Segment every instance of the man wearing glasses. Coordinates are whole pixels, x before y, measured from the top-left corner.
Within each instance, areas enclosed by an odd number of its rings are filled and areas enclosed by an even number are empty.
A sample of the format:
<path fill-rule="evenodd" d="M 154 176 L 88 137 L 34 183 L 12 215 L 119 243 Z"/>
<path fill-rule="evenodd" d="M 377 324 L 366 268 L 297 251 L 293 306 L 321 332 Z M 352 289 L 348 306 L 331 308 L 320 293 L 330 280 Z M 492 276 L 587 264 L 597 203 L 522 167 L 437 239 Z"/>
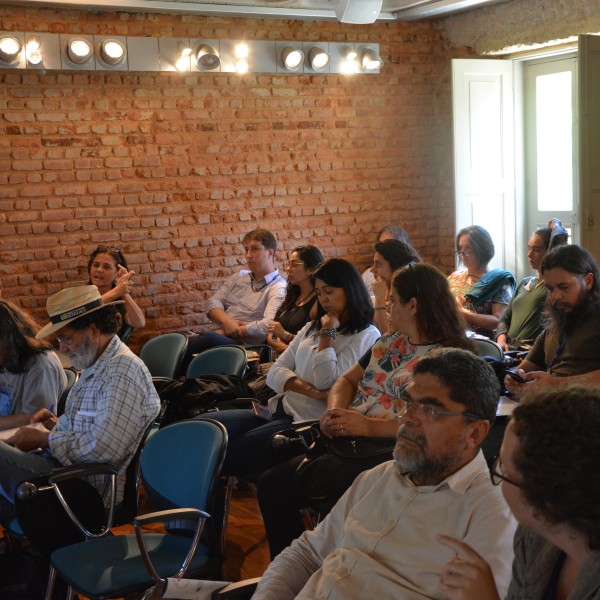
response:
<path fill-rule="evenodd" d="M 48 298 L 46 305 L 51 322 L 44 326 L 35 336 L 39 339 L 53 335 L 75 368 L 82 371 L 78 381 L 69 393 L 64 414 L 57 418 L 47 409 L 42 409 L 33 416 L 32 423 L 43 423 L 44 427 L 23 426 L 4 442 L 0 442 L 0 523 L 7 524 L 15 512 L 14 501 L 15 491 L 19 483 L 47 474 L 55 467 L 94 462 L 107 462 L 119 469 L 117 480 L 117 503 L 122 499 L 127 466 L 138 447 L 144 432 L 158 414 L 160 402 L 147 367 L 116 336 L 121 321 L 115 308 L 121 301 L 104 303 L 97 286 L 89 285 L 66 289 Z M 104 476 L 97 476 L 91 480 L 100 492 L 104 482 Z"/>
<path fill-rule="evenodd" d="M 255 229 L 244 236 L 243 243 L 247 268 L 229 277 L 217 292 L 207 303 L 205 310 L 207 317 L 217 325 L 216 330 L 203 332 L 188 339 L 188 345 L 182 368 L 185 369 L 194 355 L 210 347 L 233 344 L 255 344 L 265 342 L 268 334 L 268 324 L 274 320 L 275 313 L 285 298 L 286 282 L 275 267 L 276 239 L 272 233 L 264 229 Z"/>
<path fill-rule="evenodd" d="M 313 531 L 306 532 L 271 563 L 258 586 L 254 599 L 328 598 L 334 600 L 361 598 L 401 598 L 405 600 L 439 599 L 443 597 L 439 574 L 453 553 L 436 542 L 436 534 L 442 532 L 468 543 L 490 563 L 501 595 L 506 591 L 509 581 L 515 523 L 499 491 L 493 485 L 480 447 L 494 420 L 500 391 L 495 373 L 482 359 L 464 350 L 445 348 L 432 351 L 418 362 L 404 399 L 399 401 L 400 421 L 394 459 L 360 475 L 322 523 Z"/>
<path fill-rule="evenodd" d="M 512 395 L 519 395 L 527 389 L 537 385 L 600 384 L 600 274 L 598 266 L 588 251 L 578 245 L 563 245 L 547 253 L 542 260 L 541 271 L 547 290 L 545 321 L 546 327 L 536 340 L 532 349 L 519 366 L 517 373 L 524 381 L 517 381 L 507 376 L 505 382 L 507 388 Z"/>

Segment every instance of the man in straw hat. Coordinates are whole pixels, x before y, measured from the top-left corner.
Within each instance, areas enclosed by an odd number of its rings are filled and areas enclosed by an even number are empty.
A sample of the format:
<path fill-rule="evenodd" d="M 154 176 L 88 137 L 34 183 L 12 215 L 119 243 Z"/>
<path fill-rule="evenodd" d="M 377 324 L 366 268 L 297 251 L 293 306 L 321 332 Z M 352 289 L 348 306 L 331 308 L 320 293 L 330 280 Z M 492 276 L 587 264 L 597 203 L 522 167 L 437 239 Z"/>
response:
<path fill-rule="evenodd" d="M 115 307 L 120 301 L 104 304 L 96 286 L 88 285 L 64 290 L 48 298 L 46 306 L 51 321 L 40 330 L 36 337 L 41 338 L 54 334 L 60 345 L 60 349 L 70 358 L 74 367 L 82 371 L 80 378 L 69 394 L 65 412 L 58 420 L 44 408 L 35 415 L 34 421 L 44 422 L 48 430 L 29 426 L 21 427 L 4 443 L 0 443 L 0 523 L 6 523 L 14 514 L 14 492 L 19 483 L 30 478 L 46 474 L 56 466 L 101 461 L 119 467 L 117 501 L 122 498 L 125 472 L 146 428 L 158 416 L 159 400 L 147 368 L 116 335 L 121 323 Z M 92 482 L 100 491 L 103 481 L 103 476 Z"/>

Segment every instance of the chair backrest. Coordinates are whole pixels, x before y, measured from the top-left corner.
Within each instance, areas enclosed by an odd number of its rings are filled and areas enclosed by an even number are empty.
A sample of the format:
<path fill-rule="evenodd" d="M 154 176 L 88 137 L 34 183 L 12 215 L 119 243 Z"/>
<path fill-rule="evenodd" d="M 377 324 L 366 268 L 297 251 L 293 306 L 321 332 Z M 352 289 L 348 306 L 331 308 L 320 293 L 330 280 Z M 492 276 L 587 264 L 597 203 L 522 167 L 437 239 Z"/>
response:
<path fill-rule="evenodd" d="M 161 335 L 151 339 L 145 343 L 140 352 L 140 357 L 147 367 L 153 377 L 166 377 L 172 379 L 179 375 L 178 371 L 187 347 L 187 336 L 181 333 L 175 332 Z"/>
<path fill-rule="evenodd" d="M 246 351 L 243 347 L 235 345 L 228 345 L 226 346 L 220 346 L 208 349 L 197 355 L 190 363 L 188 367 L 186 377 L 195 379 L 207 375 L 223 374 L 224 375 L 233 375 L 241 378 L 245 373 L 247 366 L 247 356 Z"/>
<path fill-rule="evenodd" d="M 202 510 L 209 510 L 214 496 L 216 483 L 219 477 L 227 443 L 227 433 L 223 425 L 211 420 L 201 419 L 178 422 L 156 432 L 147 441 L 140 455 L 140 471 L 145 492 L 155 510 L 163 510 L 169 508 L 196 508 Z"/>
<path fill-rule="evenodd" d="M 500 360 L 504 360 L 504 353 L 502 349 L 498 344 L 493 341 L 486 338 L 473 337 L 471 340 L 475 345 L 478 352 L 480 356 L 489 356 L 495 359 Z"/>
<path fill-rule="evenodd" d="M 64 367 L 64 371 L 67 378 L 67 383 L 57 403 L 56 410 L 57 416 L 61 416 L 64 412 L 66 404 L 66 400 L 69 392 L 74 385 L 77 381 L 79 377 L 79 372 L 75 368 L 71 367 Z"/>

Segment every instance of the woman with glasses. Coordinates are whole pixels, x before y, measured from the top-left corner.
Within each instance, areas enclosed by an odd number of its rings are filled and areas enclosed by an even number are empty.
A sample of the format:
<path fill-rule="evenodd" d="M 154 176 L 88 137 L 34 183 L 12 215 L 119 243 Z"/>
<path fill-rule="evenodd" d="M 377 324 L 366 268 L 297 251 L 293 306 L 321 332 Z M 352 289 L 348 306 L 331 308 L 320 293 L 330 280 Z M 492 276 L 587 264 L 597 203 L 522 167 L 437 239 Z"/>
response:
<path fill-rule="evenodd" d="M 134 284 L 133 277 L 136 273 L 132 270 L 129 272 L 125 258 L 120 250 L 106 246 L 100 245 L 94 250 L 90 256 L 87 267 L 89 278 L 89 283 L 95 285 L 99 290 L 105 303 L 123 299 L 124 304 L 119 307 L 123 323 L 118 336 L 126 343 L 134 329 L 144 328 L 145 324 L 145 318 L 142 310 L 133 299 L 130 294 Z"/>
<path fill-rule="evenodd" d="M 444 274 L 432 265 L 411 263 L 396 272 L 392 278 L 390 312 L 392 331 L 384 334 L 364 356 L 338 379 L 329 393 L 326 410 L 320 418 L 320 431 L 328 437 L 390 437 L 390 453 L 382 456 L 380 462 L 391 459 L 391 451 L 399 424 L 395 399 L 399 398 L 410 381 L 414 367 L 420 359 L 433 349 L 441 347 L 452 347 L 472 350 L 456 305 Z M 258 497 L 273 558 L 304 531 L 304 523 L 299 510 L 307 506 L 308 501 L 295 478 L 295 472 L 303 456 L 291 460 L 266 472 L 259 481 Z M 331 474 L 338 485 L 336 492 L 327 498 L 326 505 L 333 505 L 361 471 L 348 470 Z"/>
<path fill-rule="evenodd" d="M 273 321 L 268 326 L 269 332 L 266 342 L 279 354 L 285 351 L 300 329 L 315 316 L 317 298 L 313 278 L 314 271 L 323 260 L 323 255 L 317 247 L 312 245 L 298 246 L 290 253 L 289 259 L 285 266 L 287 274 L 287 289 L 284 301 L 278 310 Z"/>
<path fill-rule="evenodd" d="M 600 600 L 600 436 L 600 392 L 598 388 L 578 385 L 560 389 L 540 388 L 528 393 L 515 410 L 506 432 L 499 457 L 492 469 L 492 483 L 501 486 L 504 497 L 519 524 L 514 541 L 513 577 L 505 600 Z M 499 600 L 489 565 L 469 546 L 451 537 L 438 535 L 439 541 L 453 550 L 456 555 L 446 565 L 440 576 L 446 600 Z"/>
<path fill-rule="evenodd" d="M 460 229 L 456 237 L 456 254 L 465 268 L 451 274 L 448 278 L 451 290 L 456 299 L 461 313 L 469 328 L 478 334 L 492 338 L 502 316 L 513 294 L 516 282 L 514 277 L 510 272 L 500 269 L 490 270 L 488 266 L 495 253 L 494 245 L 490 234 L 482 227 L 475 225 Z"/>
<path fill-rule="evenodd" d="M 371 270 L 375 278 L 372 285 L 373 299 L 375 314 L 374 321 L 381 333 L 387 333 L 390 329 L 390 322 L 387 310 L 387 305 L 389 298 L 393 273 L 398 269 L 411 262 L 419 262 L 420 258 L 415 249 L 409 244 L 403 241 L 395 239 L 389 239 L 376 243 L 373 266 Z"/>
<path fill-rule="evenodd" d="M 560 245 L 567 244 L 568 234 L 557 219 L 552 219 L 551 226 L 538 228 L 528 242 L 528 260 L 531 268 L 537 272 L 536 276 L 524 278 L 518 285 L 514 295 L 501 318 L 496 333 L 496 341 L 504 351 L 525 349 L 531 346 L 542 330 L 542 313 L 546 304 L 546 289 L 541 272 L 541 266 L 542 260 L 548 251 Z"/>

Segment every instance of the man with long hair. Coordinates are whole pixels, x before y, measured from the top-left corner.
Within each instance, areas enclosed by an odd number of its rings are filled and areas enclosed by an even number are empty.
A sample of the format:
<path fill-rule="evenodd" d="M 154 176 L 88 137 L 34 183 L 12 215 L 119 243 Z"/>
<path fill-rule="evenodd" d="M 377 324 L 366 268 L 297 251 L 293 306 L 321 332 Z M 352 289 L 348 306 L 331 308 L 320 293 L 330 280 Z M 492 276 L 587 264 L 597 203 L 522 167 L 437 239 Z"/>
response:
<path fill-rule="evenodd" d="M 57 403 L 66 384 L 66 377 L 60 361 L 49 342 L 35 339 L 35 334 L 39 328 L 30 316 L 8 301 L 0 299 L 0 430 L 19 427 L 30 423 L 31 418 L 39 409 L 52 407 Z"/>
<path fill-rule="evenodd" d="M 569 383 L 600 384 L 600 275 L 598 265 L 586 249 L 576 245 L 565 245 L 548 252 L 542 261 L 541 270 L 547 290 L 547 303 L 544 319 L 545 328 L 536 341 L 533 348 L 519 367 L 518 372 L 527 383 L 519 383 L 508 377 L 505 384 L 511 393 L 518 395 L 528 386 L 545 384 L 564 385 Z"/>

